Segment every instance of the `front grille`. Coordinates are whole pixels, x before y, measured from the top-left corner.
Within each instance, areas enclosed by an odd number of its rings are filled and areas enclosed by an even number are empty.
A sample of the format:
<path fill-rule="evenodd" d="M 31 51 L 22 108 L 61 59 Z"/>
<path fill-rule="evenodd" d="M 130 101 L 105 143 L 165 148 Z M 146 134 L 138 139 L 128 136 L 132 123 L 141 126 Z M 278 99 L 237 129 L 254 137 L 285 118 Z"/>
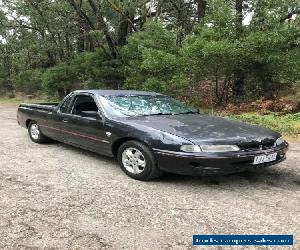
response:
<path fill-rule="evenodd" d="M 240 149 L 246 151 L 254 151 L 265 150 L 272 149 L 276 148 L 276 145 L 274 140 L 266 140 L 261 142 L 255 141 L 250 142 L 246 143 L 243 143 L 239 145 Z"/>
<path fill-rule="evenodd" d="M 265 150 L 276 148 L 276 145 L 275 144 L 265 145 L 261 144 L 261 145 L 252 146 L 244 147 L 246 146 L 240 147 L 242 150 L 250 151 L 254 151 Z"/>

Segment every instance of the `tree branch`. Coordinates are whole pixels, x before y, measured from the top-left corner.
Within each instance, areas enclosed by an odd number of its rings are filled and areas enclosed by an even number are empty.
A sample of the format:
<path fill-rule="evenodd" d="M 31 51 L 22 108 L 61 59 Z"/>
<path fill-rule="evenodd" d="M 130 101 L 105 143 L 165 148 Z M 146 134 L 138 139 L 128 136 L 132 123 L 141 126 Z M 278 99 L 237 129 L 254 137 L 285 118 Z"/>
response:
<path fill-rule="evenodd" d="M 105 36 L 106 40 L 111 52 L 112 57 L 115 58 L 117 57 L 117 53 L 114 42 L 111 36 L 110 36 L 108 28 L 104 20 L 103 16 L 99 13 L 99 9 L 98 8 L 93 0 L 88 0 L 89 4 L 95 15 L 99 24 L 102 29 Z"/>
<path fill-rule="evenodd" d="M 86 22 L 89 27 L 93 30 L 95 30 L 95 27 L 93 23 L 90 19 L 82 10 L 75 2 L 74 0 L 67 0 L 72 7 L 73 7 L 77 14 L 82 20 Z"/>
<path fill-rule="evenodd" d="M 131 24 L 132 28 L 135 32 L 137 31 L 136 26 L 135 28 L 134 24 L 126 14 L 126 13 L 123 12 L 113 1 L 109 0 L 106 1 L 111 5 L 112 9 L 116 11 L 122 15 L 126 20 L 127 22 Z"/>

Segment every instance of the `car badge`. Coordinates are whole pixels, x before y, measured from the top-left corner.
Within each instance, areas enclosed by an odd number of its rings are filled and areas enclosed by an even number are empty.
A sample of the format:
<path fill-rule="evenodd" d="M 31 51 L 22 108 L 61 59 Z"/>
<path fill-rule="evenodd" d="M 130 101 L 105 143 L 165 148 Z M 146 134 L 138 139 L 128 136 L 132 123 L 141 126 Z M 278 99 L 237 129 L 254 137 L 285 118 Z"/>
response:
<path fill-rule="evenodd" d="M 110 137 L 112 133 L 110 132 L 106 132 L 107 137 Z"/>

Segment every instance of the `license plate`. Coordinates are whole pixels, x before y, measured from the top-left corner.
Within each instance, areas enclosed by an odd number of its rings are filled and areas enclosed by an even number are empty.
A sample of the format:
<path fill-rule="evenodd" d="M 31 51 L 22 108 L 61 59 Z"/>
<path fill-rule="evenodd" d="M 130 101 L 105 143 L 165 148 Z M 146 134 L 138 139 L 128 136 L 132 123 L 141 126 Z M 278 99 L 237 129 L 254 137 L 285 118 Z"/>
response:
<path fill-rule="evenodd" d="M 272 154 L 264 155 L 260 155 L 255 157 L 254 160 L 253 164 L 255 165 L 269 162 L 274 161 L 276 160 L 277 154 L 278 153 L 274 153 Z"/>

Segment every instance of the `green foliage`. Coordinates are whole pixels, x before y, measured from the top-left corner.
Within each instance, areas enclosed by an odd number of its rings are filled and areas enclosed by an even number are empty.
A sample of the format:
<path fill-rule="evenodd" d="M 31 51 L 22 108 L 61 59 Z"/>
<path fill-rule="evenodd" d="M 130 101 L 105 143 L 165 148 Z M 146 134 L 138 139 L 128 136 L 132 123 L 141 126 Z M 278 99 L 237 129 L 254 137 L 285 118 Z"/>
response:
<path fill-rule="evenodd" d="M 289 114 L 281 116 L 274 114 L 262 115 L 255 113 L 243 113 L 245 114 L 237 115 L 233 115 L 229 116 L 229 118 L 236 119 L 254 124 L 260 125 L 277 131 L 285 135 L 292 136 L 300 133 L 300 113 L 293 114 Z"/>
<path fill-rule="evenodd" d="M 22 91 L 27 94 L 33 94 L 42 89 L 42 72 L 38 70 L 26 70 L 28 71 L 24 71 L 17 75 L 16 80 L 15 78 L 15 83 L 17 90 Z"/>
<path fill-rule="evenodd" d="M 156 22 L 150 22 L 145 23 L 142 30 L 132 35 L 128 38 L 128 45 L 125 46 L 122 51 L 123 56 L 127 59 L 138 59 L 138 56 L 141 56 L 142 52 L 145 48 L 150 48 L 163 51 L 170 53 L 176 53 L 178 49 L 176 45 L 176 38 L 175 34 L 171 31 L 166 30 L 160 23 Z"/>
<path fill-rule="evenodd" d="M 167 91 L 166 85 L 171 79 L 177 68 L 177 53 L 179 48 L 176 46 L 175 39 L 175 35 L 171 32 L 166 31 L 161 24 L 152 22 L 150 22 L 145 24 L 143 31 L 136 33 L 129 37 L 127 45 L 122 49 L 122 56 L 125 63 L 125 70 L 126 78 L 125 87 L 128 88 L 150 90 L 165 92 Z"/>
<path fill-rule="evenodd" d="M 58 94 L 61 95 L 68 93 L 76 86 L 76 72 L 74 72 L 73 68 L 69 65 L 65 63 L 60 64 L 45 71 L 45 72 L 42 77 L 43 81 L 43 85 L 46 90 L 50 93 L 54 93 L 57 91 Z"/>
<path fill-rule="evenodd" d="M 42 75 L 44 88 L 48 91 L 52 93 L 56 91 L 63 94 L 68 92 L 77 88 L 116 88 L 123 80 L 123 65 L 119 59 L 112 60 L 105 55 L 102 50 L 98 50 L 92 53 L 91 52 L 81 53 L 67 63 L 61 63 L 54 67 L 47 69 Z"/>
<path fill-rule="evenodd" d="M 225 37 L 228 39 L 235 36 L 235 27 L 234 23 L 235 15 L 235 11 L 233 11 L 232 6 L 233 3 L 231 1 L 221 0 L 210 0 L 209 3 L 209 7 L 207 11 L 207 14 L 204 19 L 202 23 L 195 28 L 197 34 L 205 32 L 205 36 L 210 36 L 215 38 L 222 39 Z M 204 31 L 203 28 L 207 27 L 202 24 L 208 23 L 208 26 L 214 29 L 209 29 Z"/>
<path fill-rule="evenodd" d="M 112 59 L 107 56 L 102 50 L 97 50 L 92 53 L 85 53 L 80 57 L 84 58 L 81 71 L 82 78 L 89 82 L 96 82 L 100 83 L 108 88 L 118 88 L 124 80 L 124 67 L 120 59 Z M 72 61 L 72 65 L 76 65 L 76 58 L 75 61 Z M 88 84 L 87 87 L 93 87 Z"/>
<path fill-rule="evenodd" d="M 142 58 L 141 69 L 149 73 L 154 75 L 157 74 L 168 74 L 173 72 L 176 68 L 176 59 L 177 61 L 176 55 L 160 50 L 153 49 L 149 48 L 144 48 L 142 52 Z"/>
<path fill-rule="evenodd" d="M 194 81 L 205 78 L 211 78 L 220 77 L 232 74 L 236 68 L 239 62 L 239 58 L 240 54 L 238 49 L 235 43 L 225 39 L 217 41 L 212 40 L 208 40 L 200 36 L 189 41 L 185 44 L 181 50 L 181 54 L 183 58 L 184 62 L 184 68 L 186 73 L 192 76 Z"/>
<path fill-rule="evenodd" d="M 190 79 L 190 85 L 201 81 L 212 81 L 215 87 L 217 98 L 222 95 L 218 94 L 220 86 L 227 89 L 233 88 L 236 81 L 242 74 L 243 78 L 243 91 L 244 97 L 250 97 L 259 98 L 265 96 L 271 96 L 279 90 L 300 79 L 299 69 L 300 57 L 297 38 L 300 31 L 299 27 L 291 25 L 288 27 L 284 24 L 275 29 L 259 31 L 255 31 L 245 30 L 244 34 L 239 38 L 232 38 L 229 33 L 228 36 L 224 36 L 224 31 L 221 32 L 213 27 L 205 27 L 198 31 L 196 35 L 190 36 L 180 51 L 184 64 L 183 70 L 186 74 L 186 79 Z M 234 96 L 240 98 L 242 96 Z"/>
<path fill-rule="evenodd" d="M 199 98 L 211 100 L 209 105 L 222 105 L 230 101 L 236 101 L 277 96 L 279 91 L 292 85 L 300 79 L 300 60 L 299 39 L 300 35 L 299 16 L 299 4 L 297 0 L 244 0 L 215 0 L 205 1 L 206 5 L 201 5 L 201 1 L 170 0 L 146 1 L 142 0 L 106 1 L 95 0 L 83 1 L 58 1 L 44 0 L 18 1 L 4 1 L 0 13 L 0 90 L 8 92 L 14 89 L 30 93 L 42 89 L 52 94 L 56 93 L 61 96 L 76 88 L 124 88 L 152 90 L 183 97 L 194 103 L 199 103 Z M 236 7 L 243 1 L 242 10 Z"/>
<path fill-rule="evenodd" d="M 297 39 L 297 34 L 300 35 L 300 28 L 291 26 L 289 28 L 282 26 L 275 29 L 266 31 L 258 31 L 250 33 L 245 37 L 241 39 L 242 54 L 244 55 L 244 66 L 248 74 L 252 74 L 251 78 L 257 76 L 260 82 L 273 83 L 283 82 L 288 83 L 293 82 L 300 77 L 299 72 L 299 61 L 300 57 L 299 50 L 295 44 L 299 42 Z M 271 86 L 265 86 L 265 90 Z"/>
<path fill-rule="evenodd" d="M 167 90 L 166 89 L 165 82 L 162 81 L 154 77 L 150 78 L 149 78 L 144 82 L 143 87 L 142 89 L 146 91 L 153 91 L 163 93 Z"/>

